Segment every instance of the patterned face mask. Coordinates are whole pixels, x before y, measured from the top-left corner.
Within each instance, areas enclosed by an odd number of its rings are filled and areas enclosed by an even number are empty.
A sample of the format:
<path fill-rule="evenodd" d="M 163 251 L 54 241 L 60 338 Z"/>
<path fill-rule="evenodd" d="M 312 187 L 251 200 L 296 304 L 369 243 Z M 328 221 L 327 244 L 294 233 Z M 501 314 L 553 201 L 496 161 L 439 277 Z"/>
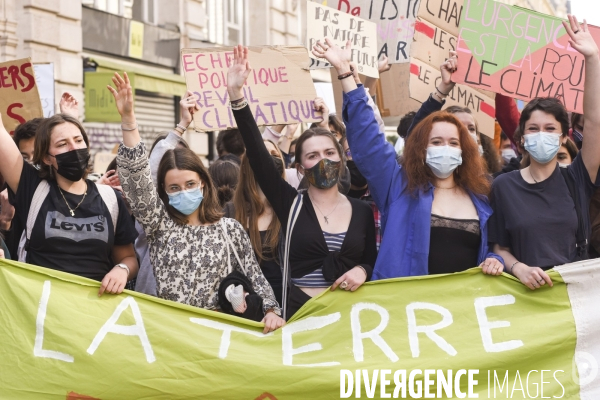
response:
<path fill-rule="evenodd" d="M 339 179 L 339 170 L 341 161 L 333 161 L 327 158 L 323 158 L 311 168 L 305 168 L 305 176 L 310 184 L 320 189 L 327 189 L 336 185 Z"/>

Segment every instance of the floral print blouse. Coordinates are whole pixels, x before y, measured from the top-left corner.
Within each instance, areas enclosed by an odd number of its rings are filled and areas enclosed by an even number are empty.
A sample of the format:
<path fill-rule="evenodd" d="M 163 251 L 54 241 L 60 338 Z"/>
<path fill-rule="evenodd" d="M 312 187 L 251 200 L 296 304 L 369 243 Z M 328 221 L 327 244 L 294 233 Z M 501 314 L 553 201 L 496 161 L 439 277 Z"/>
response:
<path fill-rule="evenodd" d="M 181 225 L 171 219 L 154 186 L 145 146 L 141 142 L 133 148 L 120 144 L 117 159 L 118 171 L 124 193 L 136 219 L 142 226 L 147 236 L 150 250 L 150 259 L 155 273 L 158 297 L 202 308 L 214 310 L 218 308 L 218 291 L 221 281 L 230 273 L 229 266 L 245 274 L 251 281 L 254 289 L 263 299 L 263 308 L 265 312 L 271 308 L 280 316 L 280 311 L 271 287 L 263 275 L 257 262 L 248 236 L 239 222 L 233 219 L 225 218 L 212 225 L 203 226 Z M 228 244 L 224 231 L 225 229 L 243 265 L 239 265 L 235 254 Z"/>

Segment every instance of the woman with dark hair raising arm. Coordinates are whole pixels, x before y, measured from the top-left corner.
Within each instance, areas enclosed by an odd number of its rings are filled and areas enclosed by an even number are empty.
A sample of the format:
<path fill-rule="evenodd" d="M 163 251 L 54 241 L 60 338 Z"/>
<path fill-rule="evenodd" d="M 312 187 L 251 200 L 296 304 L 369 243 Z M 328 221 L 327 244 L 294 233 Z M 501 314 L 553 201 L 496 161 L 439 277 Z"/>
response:
<path fill-rule="evenodd" d="M 556 157 L 562 144 L 567 140 L 569 121 L 567 111 L 557 98 L 536 98 L 529 102 L 522 112 L 519 122 L 519 128 L 522 133 L 521 141 L 530 158 L 530 165 L 523 169 L 503 174 L 494 181 L 491 198 L 494 214 L 490 222 L 490 240 L 494 245 L 495 251 L 504 257 L 508 271 L 533 290 L 553 283 L 545 270 L 551 267 L 587 258 L 587 248 L 591 232 L 589 208 L 590 201 L 595 189 L 600 183 L 598 172 L 600 164 L 600 74 L 599 50 L 585 22 L 581 26 L 575 17 L 569 15 L 569 22 L 563 22 L 573 48 L 585 57 L 585 79 L 583 101 L 585 117 L 585 137 L 581 150 L 570 165 L 561 169 Z"/>
<path fill-rule="evenodd" d="M 309 183 L 308 189 L 299 196 L 297 191 L 285 181 L 266 148 L 247 101 L 243 96 L 242 88 L 251 70 L 249 65 L 247 48 L 238 45 L 234 50 L 234 61 L 228 72 L 228 91 L 234 116 L 246 147 L 246 153 L 255 178 L 278 218 L 283 232 L 287 230 L 291 207 L 298 198 L 302 200 L 291 236 L 289 250 L 290 280 L 287 316 L 291 316 L 305 303 L 331 286 L 331 290 L 338 288 L 349 291 L 356 291 L 370 276 L 376 259 L 375 226 L 371 209 L 365 202 L 347 197 L 339 193 L 337 186 L 341 171 L 346 170 L 341 146 L 329 130 L 318 128 L 306 130 L 297 141 L 295 152 L 295 159 L 298 170 L 306 176 Z"/>
<path fill-rule="evenodd" d="M 401 166 L 396 161 L 396 154 L 381 135 L 364 89 L 351 78 L 353 72 L 350 66 L 351 42 L 342 49 L 326 38 L 326 44 L 319 42 L 313 49 L 313 54 L 325 58 L 337 71 L 344 93 L 343 117 L 346 124 L 346 134 L 353 158 L 361 173 L 366 177 L 370 191 L 382 215 L 382 241 L 378 260 L 374 270 L 374 279 L 456 272 L 481 265 L 484 273 L 498 275 L 503 271 L 502 257 L 489 252 L 487 237 L 487 223 L 492 211 L 486 197 L 489 191 L 489 183 L 484 175 L 484 166 L 477 147 L 465 127 L 454 115 L 444 112 L 433 113 L 418 124 L 406 142 Z"/>
<path fill-rule="evenodd" d="M 264 277 L 256 260 L 248 237 L 242 226 L 233 219 L 223 218 L 216 191 L 208 172 L 197 155 L 189 149 L 179 148 L 167 151 L 159 163 L 155 187 L 144 144 L 141 140 L 133 109 L 133 93 L 127 74 L 123 78 L 115 73 L 113 80 L 117 90 L 109 86 L 122 119 L 123 142 L 119 148 L 117 159 L 119 175 L 123 190 L 132 208 L 133 213 L 147 234 L 151 263 L 155 273 L 158 297 L 202 308 L 226 311 L 233 314 L 265 323 L 264 333 L 280 328 L 285 322 L 279 317 L 280 311 L 272 290 Z M 239 282 L 223 288 L 223 282 Z"/>

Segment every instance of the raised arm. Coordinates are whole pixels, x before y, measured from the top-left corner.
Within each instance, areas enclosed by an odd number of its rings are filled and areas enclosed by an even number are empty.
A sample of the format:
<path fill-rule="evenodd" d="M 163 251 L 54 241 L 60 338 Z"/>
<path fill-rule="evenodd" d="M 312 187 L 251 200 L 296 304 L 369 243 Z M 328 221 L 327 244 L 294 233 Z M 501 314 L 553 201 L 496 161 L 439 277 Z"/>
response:
<path fill-rule="evenodd" d="M 313 49 L 313 54 L 326 60 L 333 65 L 341 79 L 344 96 L 342 116 L 346 125 L 346 132 L 349 146 L 354 160 L 360 171 L 367 179 L 370 191 L 379 209 L 386 210 L 388 205 L 388 197 L 390 189 L 394 186 L 394 178 L 400 176 L 395 152 L 393 148 L 380 133 L 378 124 L 375 119 L 373 110 L 368 104 L 368 98 L 362 86 L 358 87 L 356 81 L 350 76 L 343 78 L 351 71 L 349 62 L 351 53 L 349 41 L 343 50 L 327 39 L 325 44 L 319 43 Z"/>
<path fill-rule="evenodd" d="M 167 215 L 164 206 L 157 193 L 153 183 L 145 146 L 140 137 L 137 124 L 133 110 L 133 92 L 127 74 L 122 77 L 116 72 L 112 79 L 117 89 L 108 86 L 115 99 L 116 106 L 122 119 L 123 143 L 119 147 L 117 158 L 118 172 L 124 194 L 130 204 L 133 214 L 143 227 L 147 235 L 151 236 L 160 225 L 163 218 Z"/>
<path fill-rule="evenodd" d="M 282 178 L 265 146 L 256 122 L 248 105 L 246 106 L 238 110 L 233 110 L 233 114 L 245 145 L 246 149 L 245 155 L 248 159 L 256 180 L 278 217 L 282 226 L 286 226 L 291 206 L 298 192 Z M 248 60 L 248 49 L 240 45 L 234 48 L 234 60 L 228 72 L 227 82 L 229 98 L 233 102 L 244 98 L 242 88 L 251 70 Z"/>
<path fill-rule="evenodd" d="M 18 188 L 23 166 L 23 159 L 19 150 L 13 139 L 8 132 L 0 120 L 0 173 L 4 178 L 6 182 L 13 192 L 16 193 Z"/>
<path fill-rule="evenodd" d="M 582 146 L 581 155 L 592 182 L 595 182 L 600 164 L 600 112 L 600 64 L 599 51 L 598 47 L 589 31 L 586 21 L 581 26 L 574 16 L 568 15 L 569 22 L 562 22 L 570 38 L 569 42 L 571 46 L 582 54 L 585 58 L 585 79 L 584 88 L 583 109 L 585 117 L 585 139 Z"/>
<path fill-rule="evenodd" d="M 417 112 L 407 132 L 406 140 L 416 125 L 428 116 L 434 112 L 441 110 L 449 93 L 453 90 L 455 84 L 451 79 L 452 73 L 456 70 L 458 62 L 457 54 L 454 50 L 449 52 L 450 57 L 440 66 L 441 79 L 434 92 L 432 92 L 426 101 L 422 103 L 421 107 Z"/>

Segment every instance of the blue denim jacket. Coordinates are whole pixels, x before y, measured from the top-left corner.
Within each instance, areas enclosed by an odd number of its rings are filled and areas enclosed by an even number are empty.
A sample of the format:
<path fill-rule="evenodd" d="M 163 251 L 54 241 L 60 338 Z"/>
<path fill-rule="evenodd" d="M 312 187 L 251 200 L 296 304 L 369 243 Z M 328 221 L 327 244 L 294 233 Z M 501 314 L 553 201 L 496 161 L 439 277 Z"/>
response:
<path fill-rule="evenodd" d="M 433 197 L 433 187 L 430 183 L 428 188 L 415 194 L 408 191 L 406 173 L 397 163 L 394 149 L 379 132 L 378 126 L 373 115 L 373 110 L 368 106 L 365 89 L 361 86 L 355 90 L 344 95 L 343 118 L 346 125 L 346 134 L 353 158 L 360 171 L 367 179 L 370 191 L 381 213 L 382 233 L 383 237 L 378 257 L 374 269 L 373 280 L 407 276 L 428 275 L 428 257 L 430 242 L 430 226 Z M 497 258 L 503 264 L 503 258 L 489 251 L 487 226 L 492 210 L 486 197 L 469 193 L 479 217 L 481 237 L 478 259 L 479 264 L 489 257 Z"/>

